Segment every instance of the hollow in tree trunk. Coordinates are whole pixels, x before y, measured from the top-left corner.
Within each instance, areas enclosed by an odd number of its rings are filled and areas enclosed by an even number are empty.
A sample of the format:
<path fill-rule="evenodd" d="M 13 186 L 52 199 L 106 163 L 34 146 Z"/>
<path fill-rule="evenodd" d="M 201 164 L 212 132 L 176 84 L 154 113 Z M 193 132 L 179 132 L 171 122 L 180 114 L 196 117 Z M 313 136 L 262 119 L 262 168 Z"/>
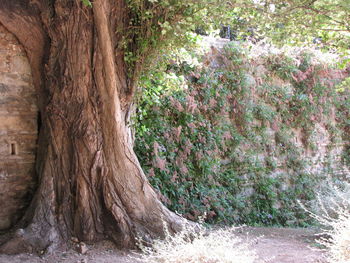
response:
<path fill-rule="evenodd" d="M 17 230 L 13 238 L 2 246 L 1 252 L 46 251 L 65 244 L 73 236 L 81 240 L 93 242 L 107 237 L 112 239 L 119 245 L 126 247 L 133 247 L 137 235 L 147 239 L 163 235 L 163 221 L 167 223 L 170 230 L 177 231 L 181 225 L 181 219 L 161 204 L 143 172 L 133 150 L 128 122 L 135 84 L 128 75 L 123 52 L 118 46 L 123 36 L 115 33 L 117 27 L 123 27 L 128 20 L 126 4 L 122 1 L 95 0 L 92 8 L 84 7 L 79 0 L 28 1 L 12 0 L 2 0 L 0 7 L 0 22 L 11 32 L 15 34 L 26 50 L 32 69 L 34 81 L 38 94 L 42 124 L 40 129 L 36 171 L 39 179 L 39 186 L 31 204 L 21 223 L 24 227 Z"/>

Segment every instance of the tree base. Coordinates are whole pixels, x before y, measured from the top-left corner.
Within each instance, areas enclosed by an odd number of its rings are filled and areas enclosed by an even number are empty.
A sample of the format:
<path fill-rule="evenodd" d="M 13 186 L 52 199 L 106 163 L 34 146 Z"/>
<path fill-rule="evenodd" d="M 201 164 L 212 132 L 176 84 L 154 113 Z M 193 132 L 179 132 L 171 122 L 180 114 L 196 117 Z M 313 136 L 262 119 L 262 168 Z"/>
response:
<path fill-rule="evenodd" d="M 21 229 L 23 228 L 18 229 L 14 232 L 3 239 L 7 240 L 0 247 L 0 253 L 12 255 L 12 254 L 29 253 L 33 254 L 42 255 L 48 253 L 50 254 L 59 248 L 63 248 L 64 249 L 68 248 L 67 243 L 60 242 L 62 241 L 56 238 L 56 240 L 52 241 L 47 240 L 39 238 L 37 233 L 33 233 L 33 232 L 29 227 L 26 229 Z M 52 234 L 54 231 L 51 231 Z"/>

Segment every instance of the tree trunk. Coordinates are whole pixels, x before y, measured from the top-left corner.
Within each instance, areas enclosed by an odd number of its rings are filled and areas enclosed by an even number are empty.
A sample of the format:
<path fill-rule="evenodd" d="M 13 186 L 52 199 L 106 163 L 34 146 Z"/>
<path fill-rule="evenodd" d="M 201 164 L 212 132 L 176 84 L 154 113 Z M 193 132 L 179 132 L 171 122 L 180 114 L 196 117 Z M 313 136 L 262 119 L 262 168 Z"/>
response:
<path fill-rule="evenodd" d="M 86 8 L 79 1 L 69 0 L 43 1 L 35 7 L 24 5 L 16 9 L 17 14 L 7 15 L 16 4 L 15 0 L 6 0 L 7 4 L 0 8 L 0 22 L 16 35 L 25 47 L 32 66 L 35 83 L 39 95 L 42 124 L 39 136 L 39 146 L 37 160 L 37 171 L 40 183 L 34 198 L 22 222 L 26 227 L 17 231 L 13 239 L 3 245 L 1 252 L 46 251 L 66 243 L 73 235 L 81 240 L 91 242 L 109 237 L 122 247 L 134 247 L 136 235 L 148 239 L 163 235 L 163 220 L 167 223 L 170 230 L 175 231 L 181 227 L 181 219 L 162 205 L 143 172 L 132 148 L 132 142 L 129 135 L 128 119 L 133 95 L 133 83 L 129 80 L 122 50 L 118 48 L 118 43 L 122 40 L 122 36 L 115 34 L 116 28 L 125 26 L 127 22 L 127 8 L 122 1 L 95 0 L 92 8 Z M 44 52 L 32 46 L 38 44 L 21 41 L 26 38 L 26 30 L 15 29 L 15 24 L 30 16 L 24 6 L 37 16 L 39 12 L 41 19 L 35 22 Z M 37 55 L 41 58 L 40 64 Z"/>

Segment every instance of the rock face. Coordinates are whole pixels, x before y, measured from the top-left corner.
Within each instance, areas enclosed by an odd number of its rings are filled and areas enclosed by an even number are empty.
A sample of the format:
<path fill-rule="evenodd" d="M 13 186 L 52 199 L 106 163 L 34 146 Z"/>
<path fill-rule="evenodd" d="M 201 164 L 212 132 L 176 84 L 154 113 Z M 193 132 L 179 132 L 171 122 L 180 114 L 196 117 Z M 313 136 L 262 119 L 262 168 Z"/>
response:
<path fill-rule="evenodd" d="M 34 185 L 34 168 L 38 129 L 37 125 L 38 111 L 36 104 L 36 99 L 35 90 L 33 86 L 30 66 L 24 50 L 15 37 L 0 24 L 0 201 L 1 205 L 0 214 L 0 230 L 6 229 L 12 226 L 19 218 L 22 214 L 23 210 L 28 204 Z"/>

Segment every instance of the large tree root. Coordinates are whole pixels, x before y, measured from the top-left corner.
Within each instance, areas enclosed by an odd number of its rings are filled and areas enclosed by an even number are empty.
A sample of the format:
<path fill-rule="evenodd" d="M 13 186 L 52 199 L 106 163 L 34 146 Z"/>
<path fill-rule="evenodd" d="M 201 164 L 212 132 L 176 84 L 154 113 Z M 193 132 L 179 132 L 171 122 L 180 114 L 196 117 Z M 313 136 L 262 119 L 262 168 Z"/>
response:
<path fill-rule="evenodd" d="M 71 241 L 73 236 L 67 240 L 62 239 L 62 237 L 56 229 L 52 227 L 44 231 L 41 229 L 34 226 L 33 224 L 24 229 L 20 228 L 1 236 L 1 240 L 0 253 L 9 254 L 30 253 L 39 255 L 50 254 L 58 250 L 65 250 L 73 246 L 75 243 Z M 165 232 L 174 233 L 179 232 L 185 224 L 195 224 L 175 215 L 176 220 L 169 222 L 164 221 L 162 230 L 158 229 L 157 233 L 150 232 L 149 227 L 132 224 L 132 232 L 125 236 L 119 229 L 118 225 L 114 225 L 106 226 L 106 239 L 114 241 L 117 246 L 132 248 L 137 248 L 136 240 L 145 244 L 150 244 L 154 238 L 165 237 Z"/>
<path fill-rule="evenodd" d="M 13 232 L 6 242 L 0 246 L 0 253 L 8 254 L 29 253 L 33 254 L 42 255 L 47 253 L 51 253 L 59 248 L 67 248 L 66 243 L 61 242 L 59 238 L 57 238 L 57 231 L 53 230 L 53 229 L 47 232 L 46 238 L 43 237 L 41 238 L 29 227 L 25 229 L 20 228 Z M 49 235 L 51 237 L 48 239 Z"/>

